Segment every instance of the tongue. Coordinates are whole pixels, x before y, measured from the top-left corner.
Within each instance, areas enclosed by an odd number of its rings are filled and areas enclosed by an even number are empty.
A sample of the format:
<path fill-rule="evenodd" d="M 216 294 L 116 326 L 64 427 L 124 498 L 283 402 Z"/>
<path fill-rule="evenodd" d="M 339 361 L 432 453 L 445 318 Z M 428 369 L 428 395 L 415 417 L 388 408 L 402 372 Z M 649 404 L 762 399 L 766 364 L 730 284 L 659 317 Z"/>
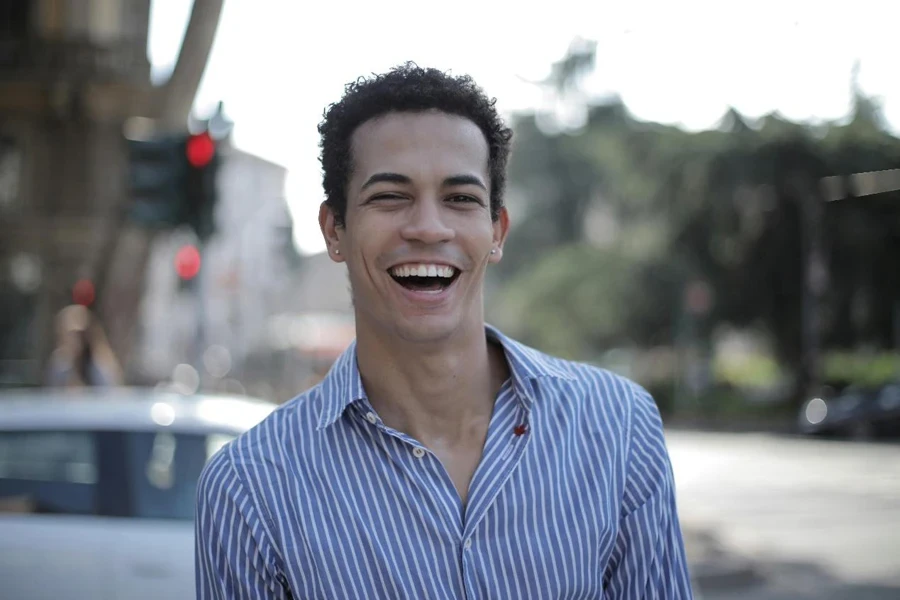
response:
<path fill-rule="evenodd" d="M 414 277 L 397 278 L 398 282 L 407 289 L 419 291 L 437 291 L 443 288 L 446 281 L 445 279 L 436 277 Z"/>

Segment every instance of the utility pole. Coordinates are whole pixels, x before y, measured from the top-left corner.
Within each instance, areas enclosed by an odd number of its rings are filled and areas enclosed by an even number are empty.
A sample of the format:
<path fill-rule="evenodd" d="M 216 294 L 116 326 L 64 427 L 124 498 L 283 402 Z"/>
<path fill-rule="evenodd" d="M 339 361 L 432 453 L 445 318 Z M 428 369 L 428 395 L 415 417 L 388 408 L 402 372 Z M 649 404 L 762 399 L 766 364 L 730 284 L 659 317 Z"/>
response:
<path fill-rule="evenodd" d="M 800 206 L 802 223 L 803 262 L 802 333 L 802 359 L 803 371 L 798 391 L 808 398 L 819 393 L 822 383 L 821 350 L 821 306 L 829 279 L 825 254 L 823 229 L 825 201 L 820 190 L 821 184 L 808 175 L 796 173 L 792 181 L 795 193 Z"/>

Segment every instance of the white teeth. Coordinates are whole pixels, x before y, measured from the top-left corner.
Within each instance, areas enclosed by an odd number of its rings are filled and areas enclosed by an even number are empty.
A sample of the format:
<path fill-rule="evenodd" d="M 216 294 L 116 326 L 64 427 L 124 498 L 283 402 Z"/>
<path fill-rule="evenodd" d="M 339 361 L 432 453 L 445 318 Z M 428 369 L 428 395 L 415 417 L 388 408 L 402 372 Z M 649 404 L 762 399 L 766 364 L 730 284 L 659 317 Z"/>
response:
<path fill-rule="evenodd" d="M 390 273 L 396 277 L 408 277 L 412 276 L 423 277 L 436 277 L 451 278 L 456 274 L 456 269 L 450 266 L 433 264 L 415 264 L 411 265 L 403 265 L 390 268 Z"/>

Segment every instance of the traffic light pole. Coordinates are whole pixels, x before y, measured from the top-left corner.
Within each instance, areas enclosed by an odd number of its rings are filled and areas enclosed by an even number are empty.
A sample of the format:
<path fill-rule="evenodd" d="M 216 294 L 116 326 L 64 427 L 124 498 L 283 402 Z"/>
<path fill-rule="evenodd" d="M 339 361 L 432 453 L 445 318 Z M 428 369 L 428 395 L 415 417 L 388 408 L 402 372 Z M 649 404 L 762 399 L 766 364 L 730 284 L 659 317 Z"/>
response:
<path fill-rule="evenodd" d="M 208 267 L 205 268 L 206 246 L 204 239 L 197 242 L 197 249 L 201 257 L 200 267 L 194 287 L 194 296 L 196 307 L 195 354 L 195 366 L 198 376 L 198 391 L 202 391 L 205 387 L 205 376 L 204 357 L 206 346 L 207 330 L 206 332 L 207 284 L 209 279 L 207 275 Z"/>

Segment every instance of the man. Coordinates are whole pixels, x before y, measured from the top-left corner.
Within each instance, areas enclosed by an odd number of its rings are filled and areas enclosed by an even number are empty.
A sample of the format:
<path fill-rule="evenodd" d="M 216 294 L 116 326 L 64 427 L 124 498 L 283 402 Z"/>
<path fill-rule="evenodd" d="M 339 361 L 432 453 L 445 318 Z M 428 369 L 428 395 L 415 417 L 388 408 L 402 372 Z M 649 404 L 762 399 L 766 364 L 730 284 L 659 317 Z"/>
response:
<path fill-rule="evenodd" d="M 325 194 L 319 218 L 330 258 L 348 266 L 358 337 L 319 385 L 276 410 L 269 418 L 212 458 L 199 481 L 197 523 L 197 589 L 199 598 L 391 599 L 688 598 L 692 597 L 676 510 L 672 476 L 658 411 L 652 399 L 637 385 L 602 370 L 549 357 L 517 343 L 483 322 L 483 285 L 486 269 L 501 259 L 509 221 L 502 194 L 511 137 L 488 98 L 470 79 L 409 65 L 349 85 L 342 100 L 330 107 L 320 128 Z"/>

